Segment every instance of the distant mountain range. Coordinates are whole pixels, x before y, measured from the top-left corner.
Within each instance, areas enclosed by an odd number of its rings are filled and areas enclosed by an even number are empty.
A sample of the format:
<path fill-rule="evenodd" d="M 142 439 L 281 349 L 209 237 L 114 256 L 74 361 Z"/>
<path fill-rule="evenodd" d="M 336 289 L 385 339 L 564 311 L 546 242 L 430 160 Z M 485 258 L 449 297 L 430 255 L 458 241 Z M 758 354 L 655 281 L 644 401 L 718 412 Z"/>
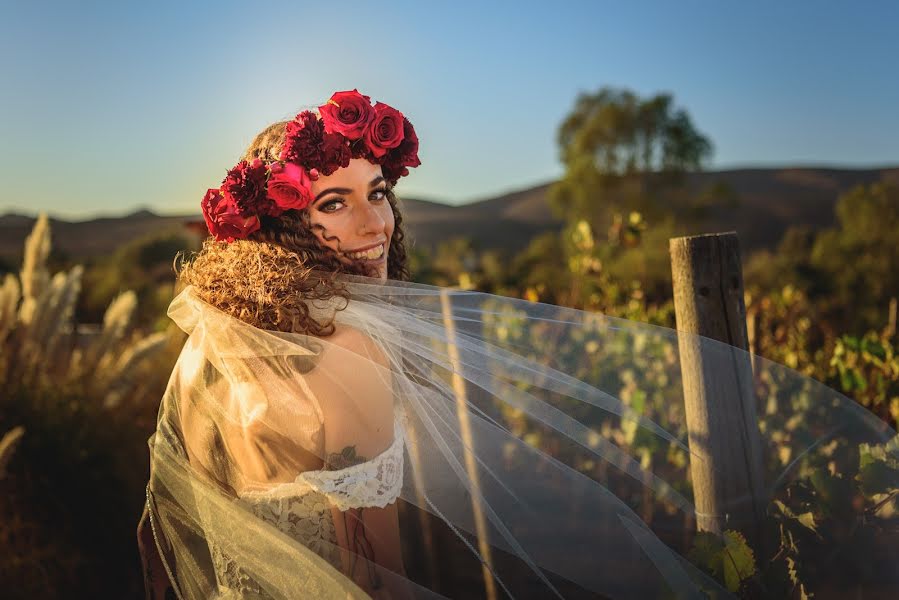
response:
<path fill-rule="evenodd" d="M 899 185 L 898 167 L 876 169 L 800 168 L 767 168 L 709 171 L 690 174 L 685 182 L 688 193 L 696 196 L 715 183 L 728 187 L 733 202 L 710 205 L 707 217 L 701 224 L 702 232 L 737 231 L 744 252 L 775 245 L 789 226 L 803 224 L 813 229 L 828 227 L 834 222 L 834 205 L 840 195 L 858 185 L 887 180 Z M 547 198 L 549 183 L 460 206 L 454 206 L 410 198 L 402 198 L 404 221 L 408 235 L 418 247 L 433 247 L 443 241 L 460 236 L 469 237 L 480 249 L 503 249 L 514 252 L 523 248 L 535 234 L 561 228 L 561 222 L 552 215 Z M 163 231 L 186 231 L 190 222 L 201 222 L 201 215 L 163 216 L 142 210 L 123 217 L 107 217 L 74 222 L 50 218 L 54 248 L 62 256 L 72 260 L 108 255 L 125 242 Z M 34 216 L 8 214 L 0 216 L 0 259 L 9 267 L 18 266 L 21 257 L 24 239 L 33 226 Z M 700 231 L 683 231 L 684 236 Z"/>

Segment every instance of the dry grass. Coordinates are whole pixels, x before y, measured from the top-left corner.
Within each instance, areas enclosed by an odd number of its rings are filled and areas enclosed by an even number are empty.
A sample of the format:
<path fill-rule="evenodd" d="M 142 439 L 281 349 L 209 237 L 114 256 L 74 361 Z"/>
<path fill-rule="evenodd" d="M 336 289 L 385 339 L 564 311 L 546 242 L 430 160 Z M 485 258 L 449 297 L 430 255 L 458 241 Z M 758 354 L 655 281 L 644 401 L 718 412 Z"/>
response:
<path fill-rule="evenodd" d="M 124 292 L 109 305 L 101 328 L 95 333 L 79 333 L 74 314 L 82 286 L 83 268 L 79 265 L 51 276 L 46 263 L 50 253 L 50 230 L 47 215 L 41 215 L 26 243 L 20 276 L 7 275 L 0 285 L 0 399 L 0 588 L 8 598 L 79 596 L 92 597 L 128 597 L 137 594 L 140 583 L 134 531 L 139 517 L 143 487 L 146 482 L 146 439 L 155 426 L 156 411 L 180 338 L 172 331 L 148 334 L 132 331 L 137 302 L 134 292 Z"/>

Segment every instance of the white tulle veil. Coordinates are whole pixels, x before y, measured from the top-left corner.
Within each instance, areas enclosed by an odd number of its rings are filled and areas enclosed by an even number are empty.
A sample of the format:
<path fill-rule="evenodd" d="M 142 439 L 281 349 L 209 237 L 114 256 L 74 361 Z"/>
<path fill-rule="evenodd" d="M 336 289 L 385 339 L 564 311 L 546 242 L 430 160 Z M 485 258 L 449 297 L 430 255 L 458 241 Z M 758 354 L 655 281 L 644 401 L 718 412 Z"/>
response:
<path fill-rule="evenodd" d="M 364 593 L 321 556 L 246 508 L 240 495 L 309 480 L 295 457 L 321 451 L 315 436 L 331 393 L 358 399 L 356 418 L 365 418 L 368 390 L 389 389 L 405 443 L 401 493 L 401 528 L 411 597 L 445 597 L 447 578 L 470 581 L 470 596 L 530 598 L 581 598 L 730 597 L 726 587 L 686 560 L 698 519 L 691 479 L 691 453 L 685 413 L 681 358 L 684 348 L 710 372 L 726 377 L 736 357 L 750 359 L 764 465 L 762 487 L 754 493 L 770 506 L 790 484 L 806 476 L 809 465 L 827 463 L 838 473 L 845 458 L 833 446 L 880 445 L 895 456 L 894 431 L 850 399 L 790 369 L 713 340 L 647 324 L 582 311 L 470 291 L 346 276 L 343 280 L 352 297 L 346 305 L 326 302 L 314 306 L 352 336 L 335 339 L 259 330 L 209 305 L 189 286 L 173 301 L 168 314 L 189 335 L 161 404 L 157 431 L 151 439 L 151 472 L 148 501 L 156 543 L 182 598 L 209 598 L 221 594 L 209 547 L 223 548 L 269 598 L 364 598 Z M 737 502 L 729 508 L 736 524 L 754 502 Z M 870 540 L 870 549 L 896 548 L 895 540 Z M 740 386 L 724 385 L 718 393 L 741 393 Z M 384 578 L 401 577 L 381 568 Z"/>

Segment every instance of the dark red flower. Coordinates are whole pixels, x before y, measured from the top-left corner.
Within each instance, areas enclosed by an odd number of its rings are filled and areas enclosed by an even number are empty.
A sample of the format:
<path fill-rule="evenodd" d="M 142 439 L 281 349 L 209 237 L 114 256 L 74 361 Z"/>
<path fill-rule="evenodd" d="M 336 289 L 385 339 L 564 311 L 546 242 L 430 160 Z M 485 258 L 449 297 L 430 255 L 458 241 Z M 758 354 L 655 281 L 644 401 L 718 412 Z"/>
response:
<path fill-rule="evenodd" d="M 277 216 L 281 212 L 278 208 L 267 196 L 266 188 L 267 168 L 261 159 L 255 159 L 251 162 L 242 161 L 229 171 L 222 185 L 221 189 L 224 195 L 243 217 L 265 215 Z"/>
<path fill-rule="evenodd" d="M 404 116 L 400 112 L 386 104 L 379 102 L 374 105 L 374 116 L 365 133 L 364 137 L 366 144 L 374 157 L 379 158 L 385 155 L 387 151 L 398 146 L 403 141 L 404 129 L 403 124 Z"/>
<path fill-rule="evenodd" d="M 335 92 L 327 103 L 319 107 L 325 131 L 329 133 L 339 133 L 352 141 L 362 137 L 374 115 L 370 102 L 370 98 L 361 94 L 354 88 L 352 91 Z"/>
<path fill-rule="evenodd" d="M 216 240 L 232 242 L 236 239 L 244 239 L 260 227 L 260 222 L 258 216 L 243 216 L 232 202 L 218 189 L 209 189 L 201 202 L 202 213 L 208 229 Z"/>
<path fill-rule="evenodd" d="M 355 90 L 335 93 L 327 104 L 320 106 L 321 118 L 313 111 L 302 111 L 287 125 L 280 160 L 296 164 L 304 168 L 311 179 L 315 180 L 318 175 L 330 175 L 339 168 L 347 167 L 352 158 L 365 158 L 373 163 L 382 165 L 385 177 L 395 183 L 399 178 L 408 174 L 408 168 L 421 165 L 418 155 L 419 142 L 413 126 L 400 112 L 386 104 L 379 102 L 371 108 L 368 97 Z M 364 123 L 367 123 L 361 137 L 357 137 Z"/>
<path fill-rule="evenodd" d="M 351 152 L 346 138 L 339 133 L 326 133 L 322 122 L 313 111 L 304 111 L 286 126 L 285 142 L 280 157 L 282 161 L 295 163 L 310 171 L 314 169 L 325 175 L 329 175 L 339 168 L 348 166 L 351 156 Z"/>
<path fill-rule="evenodd" d="M 411 123 L 404 116 L 403 123 L 404 136 L 402 142 L 395 148 L 390 150 L 382 159 L 382 171 L 385 177 L 395 185 L 399 178 L 409 174 L 408 167 L 415 167 L 420 166 L 421 162 L 418 156 L 419 140 Z"/>
<path fill-rule="evenodd" d="M 324 127 L 316 114 L 311 111 L 303 111 L 287 124 L 285 132 L 285 140 L 280 157 L 282 161 L 294 162 L 308 168 L 320 168 L 315 164 L 319 162 L 324 133 Z"/>
<path fill-rule="evenodd" d="M 316 166 L 323 175 L 327 176 L 331 174 L 339 168 L 347 167 L 352 157 L 352 152 L 345 137 L 336 133 L 325 133 L 321 148 L 319 162 Z"/>
<path fill-rule="evenodd" d="M 390 185 L 396 185 L 396 184 L 400 178 L 409 174 L 409 172 L 407 168 L 397 163 L 386 162 L 381 165 L 384 178 L 392 184 Z"/>
<path fill-rule="evenodd" d="M 402 141 L 396 149 L 391 151 L 391 155 L 398 156 L 397 161 L 405 167 L 417 167 L 422 164 L 418 156 L 419 144 L 419 140 L 413 126 L 409 120 L 403 117 L 403 126 L 404 136 Z"/>

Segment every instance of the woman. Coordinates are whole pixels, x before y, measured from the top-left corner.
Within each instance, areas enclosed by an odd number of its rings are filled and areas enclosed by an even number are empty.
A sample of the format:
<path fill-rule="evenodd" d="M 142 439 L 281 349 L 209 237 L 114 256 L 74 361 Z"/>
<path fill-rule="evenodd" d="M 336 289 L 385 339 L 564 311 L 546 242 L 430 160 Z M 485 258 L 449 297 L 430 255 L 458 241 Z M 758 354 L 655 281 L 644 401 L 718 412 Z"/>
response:
<path fill-rule="evenodd" d="M 201 207 L 213 238 L 179 274 L 186 286 L 168 313 L 189 335 L 160 407 L 157 431 L 150 440 L 151 474 L 141 535 L 149 593 L 183 598 L 470 597 L 723 597 L 749 587 L 770 591 L 770 583 L 746 556 L 781 558 L 793 550 L 768 553 L 759 508 L 783 507 L 782 515 L 809 509 L 809 500 L 796 494 L 827 473 L 850 469 L 862 446 L 884 461 L 895 458 L 894 432 L 847 399 L 787 368 L 751 356 L 725 344 L 663 328 L 520 300 L 407 282 L 402 220 L 392 186 L 419 163 L 416 131 L 400 112 L 353 90 L 335 93 L 325 105 L 262 131 L 219 188 L 208 190 Z M 723 401 L 735 398 L 757 413 L 761 468 L 751 492 L 731 494 L 720 516 L 697 512 L 690 474 L 730 475 L 692 448 L 703 440 L 688 428 L 682 394 L 680 353 L 702 368 Z M 715 554 L 715 541 L 695 534 L 696 521 L 720 517 L 727 528 L 746 533 L 748 550 L 735 559 L 734 534 L 725 535 L 728 561 Z M 893 537 L 877 529 L 864 542 L 896 564 Z M 756 383 L 757 404 L 746 400 L 746 372 Z M 834 578 L 833 555 L 823 572 Z M 853 518 L 841 512 L 839 526 Z"/>
<path fill-rule="evenodd" d="M 294 121 L 277 123 L 260 132 L 219 190 L 210 190 L 203 202 L 204 217 L 214 238 L 179 274 L 196 298 L 257 328 L 326 337 L 333 347 L 374 356 L 378 364 L 386 364 L 375 346 L 355 328 L 310 314 L 307 304 L 312 298 L 328 302 L 348 296 L 331 281 L 337 272 L 401 280 L 408 276 L 401 218 L 392 188 L 398 178 L 419 164 L 414 128 L 398 111 L 381 103 L 369 108 L 369 99 L 355 91 L 336 93 L 319 114 L 304 110 Z M 227 459 L 240 470 L 242 483 L 251 478 L 255 486 L 290 482 L 300 472 L 347 469 L 396 450 L 392 396 L 375 373 L 366 373 L 367 363 L 347 361 L 336 351 L 324 355 L 315 368 L 330 380 L 339 372 L 344 382 L 359 377 L 366 392 L 363 416 L 356 395 L 329 390 L 311 396 L 319 422 L 299 432 L 277 451 L 256 452 L 262 434 L 255 430 L 248 442 L 246 428 L 215 427 L 213 418 L 200 419 L 183 407 L 178 415 L 185 433 L 184 447 L 193 466 L 199 466 L 221 485 L 235 469 L 226 475 L 211 462 L 216 452 L 207 447 L 210 442 L 226 446 Z M 295 513 L 320 535 L 304 539 L 372 595 L 391 588 L 364 562 L 375 561 L 381 566 L 403 573 L 394 490 L 384 506 L 351 506 L 342 511 L 332 506 L 326 519 L 313 510 L 309 493 Z M 224 555 L 214 546 L 211 551 L 223 574 L 219 590 L 260 593 Z M 233 492 L 259 513 L 272 508 L 258 491 L 226 481 Z M 159 597 L 170 582 L 152 576 L 147 588 Z M 221 433 L 213 442 L 202 437 L 197 420 Z M 148 530 L 142 521 L 142 546 L 149 548 Z M 158 561 L 146 570 L 160 572 Z M 317 494 L 317 508 L 327 499 Z M 268 187 L 265 195 L 258 194 L 259 186 Z M 348 551 L 338 555 L 336 544 Z"/>

